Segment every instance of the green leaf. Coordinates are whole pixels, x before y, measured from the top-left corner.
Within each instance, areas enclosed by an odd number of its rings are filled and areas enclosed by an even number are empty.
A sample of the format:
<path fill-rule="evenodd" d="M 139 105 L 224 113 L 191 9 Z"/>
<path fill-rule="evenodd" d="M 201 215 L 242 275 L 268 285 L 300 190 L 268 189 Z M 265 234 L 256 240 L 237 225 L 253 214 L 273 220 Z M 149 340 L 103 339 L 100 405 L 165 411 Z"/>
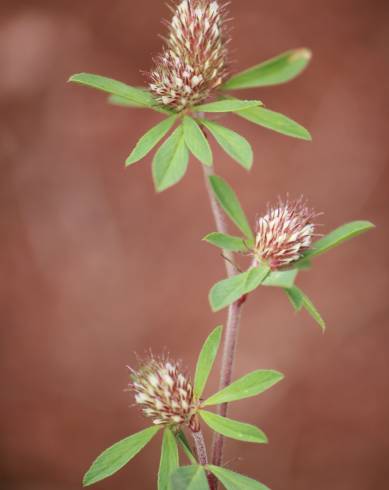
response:
<path fill-rule="evenodd" d="M 269 490 L 269 488 L 262 484 L 252 479 L 237 473 L 231 471 L 224 468 L 211 465 L 207 465 L 207 469 L 213 473 L 223 485 L 227 490 Z"/>
<path fill-rule="evenodd" d="M 119 96 L 113 95 L 109 95 L 108 100 L 109 104 L 116 105 L 121 107 L 134 108 L 145 108 L 146 106 L 136 102 L 134 102 L 126 98 Z"/>
<path fill-rule="evenodd" d="M 209 487 L 205 471 L 203 467 L 198 465 L 194 465 L 190 466 L 185 466 L 178 469 L 173 473 L 171 480 L 171 486 L 172 490 L 209 490 Z"/>
<path fill-rule="evenodd" d="M 300 289 L 295 286 L 291 286 L 293 287 L 285 288 L 284 290 L 288 297 L 294 309 L 298 312 L 303 308 L 304 304 L 303 297 L 301 293 Z"/>
<path fill-rule="evenodd" d="M 263 286 L 279 287 L 284 288 L 289 288 L 293 287 L 296 278 L 298 273 L 298 269 L 292 269 L 285 271 L 275 271 L 271 272 L 268 276 L 263 282 Z"/>
<path fill-rule="evenodd" d="M 256 370 L 240 378 L 225 388 L 215 394 L 202 403 L 202 406 L 206 406 L 222 404 L 255 396 L 265 391 L 283 379 L 285 377 L 280 373 L 273 370 Z"/>
<path fill-rule="evenodd" d="M 356 221 L 341 226 L 330 233 L 313 244 L 312 249 L 304 253 L 303 257 L 300 261 L 305 261 L 305 259 L 317 256 L 324 253 L 346 241 L 370 230 L 376 227 L 375 225 L 368 221 Z"/>
<path fill-rule="evenodd" d="M 226 437 L 242 441 L 254 443 L 267 443 L 268 440 L 265 434 L 258 428 L 252 425 L 234 420 L 206 411 L 201 410 L 200 413 L 201 417 L 210 428 Z"/>
<path fill-rule="evenodd" d="M 161 146 L 155 156 L 153 162 L 153 175 L 155 186 L 158 192 L 160 192 L 179 182 L 185 174 L 187 169 L 189 158 L 189 154 L 184 139 L 182 127 L 180 125 L 172 134 Z"/>
<path fill-rule="evenodd" d="M 244 212 L 240 204 L 236 194 L 226 181 L 220 177 L 215 175 L 209 178 L 210 184 L 215 195 L 218 201 L 225 212 L 234 223 L 244 234 L 249 240 L 254 241 L 254 236 Z"/>
<path fill-rule="evenodd" d="M 169 490 L 171 477 L 172 473 L 179 467 L 178 449 L 175 437 L 169 428 L 164 429 L 163 439 L 161 453 L 160 463 L 158 475 L 158 490 Z"/>
<path fill-rule="evenodd" d="M 326 328 L 325 322 L 320 314 L 312 302 L 304 292 L 300 290 L 296 285 L 292 288 L 286 290 L 287 295 L 296 311 L 300 311 L 303 307 L 307 311 L 318 324 L 324 332 Z"/>
<path fill-rule="evenodd" d="M 251 292 L 261 285 L 271 270 L 266 266 L 252 268 L 242 273 L 223 280 L 215 284 L 212 288 L 209 295 L 209 300 L 213 311 L 218 311 L 228 306 L 241 298 L 242 296 Z"/>
<path fill-rule="evenodd" d="M 122 82 L 94 74 L 84 73 L 79 74 L 76 74 L 70 77 L 69 82 L 72 82 L 87 86 L 121 97 L 139 105 L 152 108 L 157 103 L 148 91 L 130 86 Z"/>
<path fill-rule="evenodd" d="M 260 107 L 255 107 L 247 110 L 236 112 L 237 115 L 251 122 L 285 135 L 309 141 L 312 139 L 310 134 L 304 127 L 282 114 Z"/>
<path fill-rule="evenodd" d="M 180 444 L 182 448 L 189 460 L 192 464 L 197 464 L 197 461 L 193 454 L 192 450 L 184 433 L 182 430 L 179 430 L 176 435 L 176 439 Z"/>
<path fill-rule="evenodd" d="M 205 165 L 211 166 L 213 162 L 213 158 L 212 151 L 208 142 L 208 141 L 199 125 L 195 120 L 188 116 L 185 116 L 183 120 L 183 125 L 185 140 L 187 146 L 191 152 L 199 161 Z"/>
<path fill-rule="evenodd" d="M 163 114 L 170 115 L 174 115 L 174 111 L 168 109 L 160 105 L 154 105 L 150 106 L 135 102 L 131 100 L 120 96 L 114 95 L 109 95 L 107 100 L 109 104 L 121 107 L 128 108 L 143 109 L 147 108 L 151 108 L 155 111 Z M 152 104 L 157 104 L 154 100 Z M 138 89 L 141 90 L 143 89 Z"/>
<path fill-rule="evenodd" d="M 221 112 L 234 112 L 262 105 L 262 102 L 258 101 L 240 100 L 237 99 L 233 100 L 222 100 L 194 107 L 197 113 L 198 112 L 214 113 Z"/>
<path fill-rule="evenodd" d="M 268 86 L 276 85 L 287 82 L 298 76 L 307 66 L 312 56 L 311 51 L 305 48 L 301 48 L 288 51 L 280 55 L 248 69 L 230 78 L 222 87 L 223 89 L 230 90 Z"/>
<path fill-rule="evenodd" d="M 213 330 L 204 343 L 197 362 L 194 383 L 194 395 L 199 399 L 203 393 L 205 387 L 210 373 L 213 367 L 220 344 L 223 326 L 218 326 Z"/>
<path fill-rule="evenodd" d="M 174 124 L 176 120 L 176 116 L 171 116 L 161 122 L 148 131 L 138 142 L 134 149 L 126 161 L 126 167 L 140 160 L 146 156 L 161 140 L 168 132 Z"/>
<path fill-rule="evenodd" d="M 84 477 L 83 482 L 83 486 L 89 486 L 114 474 L 124 466 L 141 451 L 160 429 L 160 427 L 151 427 L 142 431 L 132 435 L 118 442 L 103 452 L 94 462 Z"/>
<path fill-rule="evenodd" d="M 249 142 L 239 134 L 214 122 L 206 120 L 201 120 L 201 122 L 211 133 L 219 144 L 228 155 L 238 163 L 248 170 L 252 167 L 254 157 L 252 148 Z M 242 111 L 241 111 L 236 114 L 240 115 Z"/>
<path fill-rule="evenodd" d="M 209 234 L 203 238 L 203 240 L 219 248 L 226 250 L 237 252 L 244 252 L 248 251 L 248 247 L 244 240 L 241 238 L 221 233 L 217 232 Z"/>

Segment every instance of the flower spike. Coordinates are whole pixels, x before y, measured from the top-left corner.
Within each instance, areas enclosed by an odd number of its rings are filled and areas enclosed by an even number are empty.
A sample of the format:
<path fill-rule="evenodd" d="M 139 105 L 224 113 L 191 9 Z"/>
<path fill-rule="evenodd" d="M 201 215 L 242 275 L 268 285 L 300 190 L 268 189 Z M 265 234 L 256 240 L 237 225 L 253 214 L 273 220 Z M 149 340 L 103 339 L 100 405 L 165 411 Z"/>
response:
<path fill-rule="evenodd" d="M 254 256 L 261 262 L 267 262 L 271 269 L 277 269 L 286 266 L 299 259 L 305 251 L 310 249 L 314 235 L 315 227 L 313 220 L 317 215 L 312 209 L 308 208 L 302 197 L 294 202 L 286 201 L 284 202 L 280 199 L 277 207 L 269 207 L 266 215 L 258 219 L 257 224 L 257 228 L 256 241 L 254 251 Z"/>
<path fill-rule="evenodd" d="M 189 424 L 196 408 L 191 381 L 181 372 L 179 364 L 151 358 L 140 367 L 138 371 L 132 371 L 130 390 L 133 391 L 136 403 L 141 407 L 143 414 L 147 417 L 153 419 L 154 425 L 172 425 Z"/>
<path fill-rule="evenodd" d="M 181 0 L 173 11 L 174 15 L 168 26 L 168 35 L 163 53 L 156 57 L 154 69 L 150 73 L 150 90 L 161 105 L 180 113 L 187 108 L 205 101 L 217 87 L 221 85 L 226 78 L 227 52 L 226 46 L 228 41 L 227 31 L 225 25 L 225 6 L 220 6 L 217 0 Z"/>

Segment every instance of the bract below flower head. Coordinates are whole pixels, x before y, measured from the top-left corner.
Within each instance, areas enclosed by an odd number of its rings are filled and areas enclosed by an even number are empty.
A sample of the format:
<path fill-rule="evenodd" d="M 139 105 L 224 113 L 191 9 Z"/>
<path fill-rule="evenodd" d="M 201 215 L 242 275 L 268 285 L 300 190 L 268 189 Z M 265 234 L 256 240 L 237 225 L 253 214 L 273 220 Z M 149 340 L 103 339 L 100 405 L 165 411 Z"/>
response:
<path fill-rule="evenodd" d="M 257 226 L 256 242 L 254 252 L 255 257 L 260 261 L 266 262 L 272 269 L 277 269 L 288 265 L 299 259 L 306 250 L 310 248 L 314 236 L 315 228 L 313 221 L 317 215 L 312 209 L 308 208 L 302 197 L 294 202 L 279 200 L 278 206 L 274 207 L 269 207 L 266 215 L 258 219 Z"/>
<path fill-rule="evenodd" d="M 196 406 L 191 382 L 181 370 L 179 364 L 168 361 L 151 358 L 144 362 L 137 371 L 131 369 L 131 377 L 130 390 L 133 391 L 136 403 L 140 406 L 144 415 L 149 418 L 153 419 L 153 423 L 157 425 L 172 425 L 189 424 L 194 413 Z"/>
<path fill-rule="evenodd" d="M 159 103 L 177 112 L 204 101 L 211 95 L 213 90 L 221 85 L 226 76 L 227 48 L 228 37 L 225 26 L 225 7 L 220 5 L 217 0 L 181 0 L 172 9 L 174 13 L 172 20 L 168 25 L 168 35 L 163 53 L 155 58 L 155 66 L 150 75 L 150 89 Z"/>

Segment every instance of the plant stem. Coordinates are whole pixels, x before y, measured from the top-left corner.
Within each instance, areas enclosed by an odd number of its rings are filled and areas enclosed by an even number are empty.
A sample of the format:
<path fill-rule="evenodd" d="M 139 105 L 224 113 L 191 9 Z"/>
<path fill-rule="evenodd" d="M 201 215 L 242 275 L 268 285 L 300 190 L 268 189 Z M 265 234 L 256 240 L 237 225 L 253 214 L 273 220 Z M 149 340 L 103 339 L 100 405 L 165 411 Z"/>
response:
<path fill-rule="evenodd" d="M 246 299 L 246 295 L 228 307 L 228 319 L 224 334 L 222 362 L 219 389 L 223 389 L 231 383 L 235 355 L 239 330 L 239 326 L 241 315 L 241 309 Z M 213 166 L 205 166 L 203 165 L 205 180 L 212 210 L 218 232 L 227 233 L 227 226 L 225 222 L 223 213 L 214 195 L 209 182 L 209 177 L 215 174 Z M 213 441 L 212 458 L 212 464 L 219 466 L 222 464 L 224 439 L 222 435 L 215 433 Z M 224 254 L 227 259 L 225 263 L 227 275 L 231 277 L 237 273 L 237 271 L 233 264 L 233 254 L 229 251 L 224 251 Z M 217 406 L 217 413 L 222 416 L 226 416 L 228 409 L 228 403 Z M 211 476 L 211 488 L 217 489 L 218 484 L 217 479 Z"/>
<path fill-rule="evenodd" d="M 203 435 L 201 430 L 197 431 L 192 431 L 192 434 L 195 444 L 198 461 L 201 465 L 207 465 L 208 463 L 208 459 L 207 454 L 206 447 Z"/>
<path fill-rule="evenodd" d="M 208 464 L 208 459 L 207 454 L 206 447 L 203 435 L 201 429 L 197 430 L 192 430 L 192 436 L 194 440 L 196 451 L 198 462 L 200 465 L 205 466 Z M 207 477 L 209 484 L 210 489 L 213 490 L 216 488 L 212 479 L 212 475 L 207 472 Z"/>

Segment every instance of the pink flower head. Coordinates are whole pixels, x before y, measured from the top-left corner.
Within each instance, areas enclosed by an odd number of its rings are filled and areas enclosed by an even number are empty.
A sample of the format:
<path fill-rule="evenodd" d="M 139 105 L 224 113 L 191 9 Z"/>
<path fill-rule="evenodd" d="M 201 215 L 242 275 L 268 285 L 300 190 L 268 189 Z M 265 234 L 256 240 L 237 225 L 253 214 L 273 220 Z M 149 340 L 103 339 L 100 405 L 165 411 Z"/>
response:
<path fill-rule="evenodd" d="M 228 41 L 225 25 L 225 7 L 219 5 L 218 0 L 181 0 L 173 9 L 174 15 L 168 26 L 168 35 L 164 51 L 155 60 L 155 66 L 150 75 L 150 90 L 160 104 L 178 112 L 206 100 L 217 87 L 221 85 L 226 76 L 227 52 L 226 46 Z"/>
<path fill-rule="evenodd" d="M 132 370 L 130 389 L 134 394 L 136 403 L 141 407 L 142 411 L 145 416 L 153 419 L 153 423 L 157 425 L 165 425 L 189 423 L 195 407 L 193 389 L 190 380 L 180 370 L 179 365 L 171 362 L 151 358 L 136 371 Z"/>
<path fill-rule="evenodd" d="M 256 241 L 254 253 L 258 260 L 267 262 L 272 269 L 277 269 L 288 265 L 297 260 L 302 256 L 303 252 L 310 248 L 314 234 L 315 226 L 312 220 L 317 216 L 313 210 L 308 208 L 302 197 L 298 200 L 293 202 L 288 201 L 284 202 L 280 200 L 277 207 L 269 207 L 266 215 L 258 219 L 257 224 L 257 228 Z"/>

